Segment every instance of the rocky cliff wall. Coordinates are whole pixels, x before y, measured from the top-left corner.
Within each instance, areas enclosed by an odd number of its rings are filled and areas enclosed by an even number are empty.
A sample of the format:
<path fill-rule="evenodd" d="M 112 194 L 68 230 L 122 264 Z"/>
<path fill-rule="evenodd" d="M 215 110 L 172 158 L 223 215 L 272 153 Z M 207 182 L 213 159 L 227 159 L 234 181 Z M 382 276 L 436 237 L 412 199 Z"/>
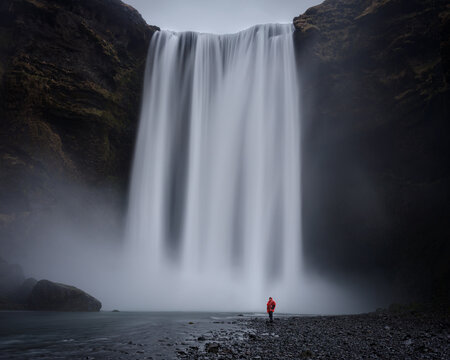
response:
<path fill-rule="evenodd" d="M 303 200 L 304 248 L 307 261 L 311 268 L 331 274 L 357 274 L 384 278 L 401 287 L 399 292 L 424 297 L 434 294 L 448 297 L 450 188 L 449 93 L 450 66 L 449 5 L 442 0 L 328 0 L 293 20 L 297 29 L 294 35 L 303 86 Z M 106 188 L 118 187 L 123 199 L 128 179 L 138 114 L 147 45 L 156 28 L 147 25 L 137 12 L 118 0 L 3 0 L 0 4 L 0 235 L 2 243 L 19 229 L 19 234 L 34 239 L 35 213 L 44 213 L 74 196 L 63 196 L 58 190 L 61 184 L 76 184 Z M 83 209 L 87 203 L 81 202 L 74 208 Z"/>
<path fill-rule="evenodd" d="M 148 44 L 156 27 L 148 26 L 137 11 L 118 0 L 3 0 L 0 5 L 0 232 L 5 238 L 8 228 L 37 211 L 46 211 L 62 201 L 57 189 L 62 185 L 113 187 L 124 195 L 127 185 L 140 104 L 141 90 Z"/>
<path fill-rule="evenodd" d="M 400 293 L 422 298 L 437 296 L 448 297 L 450 247 L 448 240 L 450 233 L 450 125 L 449 120 L 450 40 L 450 7 L 446 1 L 418 0 L 328 0 L 294 19 L 296 28 L 295 41 L 303 85 L 303 156 L 304 242 L 306 261 L 315 268 L 333 274 L 371 274 L 389 281 Z"/>

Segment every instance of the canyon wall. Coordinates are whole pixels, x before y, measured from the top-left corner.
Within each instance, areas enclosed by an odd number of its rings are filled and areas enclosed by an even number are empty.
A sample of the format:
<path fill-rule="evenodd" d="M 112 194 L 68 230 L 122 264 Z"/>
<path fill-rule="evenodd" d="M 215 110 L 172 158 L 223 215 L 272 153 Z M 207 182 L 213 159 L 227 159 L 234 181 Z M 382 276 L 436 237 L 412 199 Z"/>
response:
<path fill-rule="evenodd" d="M 157 27 L 148 26 L 137 11 L 118 0 L 3 0 L 0 5 L 0 230 L 3 242 L 35 214 L 50 211 L 64 201 L 60 195 L 69 193 L 67 186 L 100 188 L 104 191 L 112 191 L 123 196 L 126 192 L 139 112 L 142 86 L 148 44 Z"/>
<path fill-rule="evenodd" d="M 311 266 L 328 274 L 362 275 L 389 281 L 399 293 L 417 298 L 448 297 L 449 281 L 450 190 L 449 91 L 450 69 L 450 7 L 446 1 L 416 0 L 328 0 L 294 19 L 296 48 L 303 86 L 303 217 L 305 258 Z"/>
<path fill-rule="evenodd" d="M 445 0 L 328 0 L 294 19 L 297 60 L 301 75 L 303 120 L 303 247 L 308 267 L 332 277 L 344 275 L 390 282 L 402 294 L 419 298 L 448 298 L 449 281 L 450 191 L 449 91 L 450 67 L 450 8 Z M 0 236 L 3 246 L 27 235 L 32 242 L 33 214 L 51 211 L 71 197 L 67 184 L 113 192 L 121 202 L 125 201 L 140 105 L 142 83 L 148 44 L 157 27 L 148 26 L 136 11 L 118 0 L 3 0 L 0 5 Z M 94 206 L 97 199 L 86 196 L 91 203 L 83 201 L 80 208 Z"/>

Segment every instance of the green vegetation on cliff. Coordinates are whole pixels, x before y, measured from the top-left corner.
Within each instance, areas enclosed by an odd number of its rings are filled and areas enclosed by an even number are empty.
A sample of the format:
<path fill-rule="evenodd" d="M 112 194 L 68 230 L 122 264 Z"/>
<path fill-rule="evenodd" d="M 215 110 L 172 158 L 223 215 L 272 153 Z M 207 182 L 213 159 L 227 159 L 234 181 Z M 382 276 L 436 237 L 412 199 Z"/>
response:
<path fill-rule="evenodd" d="M 0 231 L 15 219 L 35 209 L 50 206 L 55 200 L 55 189 L 59 182 L 71 182 L 80 184 L 113 186 L 126 190 L 140 105 L 140 98 L 148 44 L 152 35 L 157 28 L 148 26 L 136 11 L 118 0 L 3 0 L 0 5 L 0 215 Z"/>
<path fill-rule="evenodd" d="M 450 6 L 447 1 L 421 0 L 327 0 L 294 19 L 297 30 L 294 36 L 303 83 L 304 104 L 303 145 L 304 246 L 307 261 L 316 267 L 339 273 L 381 276 L 391 282 L 399 292 L 422 298 L 432 296 L 449 298 L 450 280 L 450 253 L 448 220 L 450 215 L 450 116 L 449 111 L 450 87 Z"/>

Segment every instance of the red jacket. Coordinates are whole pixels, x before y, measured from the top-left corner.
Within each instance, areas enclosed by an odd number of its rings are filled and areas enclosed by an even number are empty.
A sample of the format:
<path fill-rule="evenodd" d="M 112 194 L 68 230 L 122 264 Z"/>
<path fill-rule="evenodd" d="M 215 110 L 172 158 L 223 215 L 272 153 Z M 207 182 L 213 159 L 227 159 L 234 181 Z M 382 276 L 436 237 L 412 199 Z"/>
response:
<path fill-rule="evenodd" d="M 274 312 L 276 306 L 276 302 L 272 299 L 268 299 L 270 300 L 267 303 L 267 313 L 271 312 L 270 311 Z"/>

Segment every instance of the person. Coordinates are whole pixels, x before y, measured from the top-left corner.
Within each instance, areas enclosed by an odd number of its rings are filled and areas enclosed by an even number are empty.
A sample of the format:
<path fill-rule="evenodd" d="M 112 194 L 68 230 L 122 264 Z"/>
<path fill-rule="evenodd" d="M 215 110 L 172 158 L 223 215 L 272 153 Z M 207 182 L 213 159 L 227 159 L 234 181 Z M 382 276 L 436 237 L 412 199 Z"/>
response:
<path fill-rule="evenodd" d="M 273 313 L 275 309 L 276 305 L 276 303 L 271 296 L 269 299 L 267 303 L 267 313 L 269 314 L 269 318 L 271 323 L 273 322 Z"/>

